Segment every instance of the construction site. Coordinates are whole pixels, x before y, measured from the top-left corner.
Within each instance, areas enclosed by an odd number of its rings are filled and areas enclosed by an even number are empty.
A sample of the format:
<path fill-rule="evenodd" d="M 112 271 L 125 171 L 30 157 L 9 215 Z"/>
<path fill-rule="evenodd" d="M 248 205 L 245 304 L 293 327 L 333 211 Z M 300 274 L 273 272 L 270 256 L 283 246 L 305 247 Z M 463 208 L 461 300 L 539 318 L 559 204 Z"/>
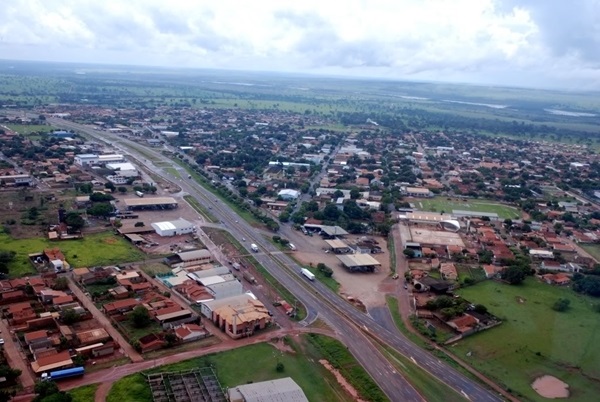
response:
<path fill-rule="evenodd" d="M 212 368 L 208 367 L 203 367 L 190 370 L 174 372 L 166 372 L 147 375 L 147 380 L 150 386 L 154 402 L 226 402 L 226 397 L 216 376 Z"/>

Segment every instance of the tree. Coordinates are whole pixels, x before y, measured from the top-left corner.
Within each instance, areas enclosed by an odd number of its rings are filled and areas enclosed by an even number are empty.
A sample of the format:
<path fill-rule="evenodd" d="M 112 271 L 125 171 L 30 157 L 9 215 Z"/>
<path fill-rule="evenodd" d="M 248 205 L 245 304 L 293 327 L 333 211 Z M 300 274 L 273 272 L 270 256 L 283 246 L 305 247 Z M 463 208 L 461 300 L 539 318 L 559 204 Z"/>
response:
<path fill-rule="evenodd" d="M 64 277 L 60 277 L 56 278 L 52 287 L 55 290 L 65 290 L 69 288 L 68 278 Z"/>
<path fill-rule="evenodd" d="M 167 344 L 167 346 L 171 346 L 177 343 L 178 339 L 174 332 L 167 332 L 165 335 L 164 339 Z"/>
<path fill-rule="evenodd" d="M 403 250 L 403 254 L 408 258 L 414 258 L 415 256 L 415 251 L 411 249 L 407 248 Z"/>
<path fill-rule="evenodd" d="M 149 325 L 151 321 L 151 317 L 147 309 L 141 305 L 137 305 L 133 310 L 131 314 L 131 319 L 133 323 L 136 328 L 143 328 Z"/>
<path fill-rule="evenodd" d="M 127 193 L 127 191 L 128 191 L 126 187 L 122 186 L 119 186 L 117 189 L 120 193 L 125 194 L 123 193 Z"/>
<path fill-rule="evenodd" d="M 503 269 L 500 273 L 500 277 L 504 280 L 508 282 L 512 285 L 516 285 L 521 283 L 525 280 L 527 273 L 526 269 L 524 267 L 513 265 Z"/>
<path fill-rule="evenodd" d="M 285 371 L 285 367 L 283 363 L 281 362 L 277 362 L 276 369 L 276 371 L 280 373 Z"/>
<path fill-rule="evenodd" d="M 88 208 L 87 213 L 90 215 L 98 217 L 106 217 L 110 215 L 113 211 L 113 207 L 110 204 L 106 203 L 99 203 L 94 205 L 90 208 Z"/>
<path fill-rule="evenodd" d="M 33 402 L 72 402 L 72 396 L 63 391 L 59 391 L 57 384 L 53 381 L 39 381 L 34 385 L 34 390 L 37 395 L 33 400 Z"/>
<path fill-rule="evenodd" d="M 78 313 L 73 309 L 66 309 L 62 315 L 62 320 L 66 325 L 70 325 L 75 323 L 75 322 L 79 321 L 80 317 Z"/>
<path fill-rule="evenodd" d="M 480 314 L 487 314 L 488 310 L 487 307 L 481 304 L 476 304 L 474 308 L 474 311 Z"/>
<path fill-rule="evenodd" d="M 66 225 L 71 227 L 73 230 L 77 231 L 81 230 L 84 226 L 85 225 L 85 221 L 81 216 L 81 215 L 76 212 L 69 212 L 65 217 L 65 223 Z"/>
<path fill-rule="evenodd" d="M 564 312 L 568 310 L 570 305 L 570 300 L 565 298 L 558 298 L 554 303 L 552 307 L 552 309 L 558 312 Z"/>
<path fill-rule="evenodd" d="M 333 204 L 329 204 L 324 208 L 323 212 L 325 219 L 332 221 L 336 221 L 339 218 L 340 214 L 340 210 Z"/>
<path fill-rule="evenodd" d="M 332 277 L 333 273 L 333 270 L 329 267 L 323 263 L 318 263 L 317 266 L 317 270 L 327 277 Z"/>
<path fill-rule="evenodd" d="M 16 254 L 16 252 L 12 251 L 0 251 L 0 272 L 3 273 L 7 274 L 9 271 L 8 267 L 9 263 L 13 261 Z"/>
<path fill-rule="evenodd" d="M 95 202 L 102 202 L 114 200 L 114 197 L 111 195 L 98 192 L 95 192 L 90 195 L 90 201 Z"/>
<path fill-rule="evenodd" d="M 109 182 L 105 183 L 104 187 L 107 189 L 111 191 L 115 191 L 115 186 L 112 182 Z"/>

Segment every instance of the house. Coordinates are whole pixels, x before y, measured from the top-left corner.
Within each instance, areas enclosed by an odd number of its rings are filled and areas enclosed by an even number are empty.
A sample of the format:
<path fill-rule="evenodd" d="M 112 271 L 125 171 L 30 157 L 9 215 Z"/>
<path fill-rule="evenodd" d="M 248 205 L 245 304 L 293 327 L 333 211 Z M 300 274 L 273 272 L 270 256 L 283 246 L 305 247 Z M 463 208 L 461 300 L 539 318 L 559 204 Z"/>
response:
<path fill-rule="evenodd" d="M 110 315 L 120 313 L 124 313 L 133 310 L 139 303 L 137 300 L 129 298 L 130 299 L 125 299 L 105 304 L 103 307 L 104 312 Z"/>
<path fill-rule="evenodd" d="M 401 189 L 404 195 L 408 197 L 425 198 L 429 198 L 433 197 L 434 194 L 427 188 L 411 187 L 405 187 Z"/>
<path fill-rule="evenodd" d="M 491 279 L 497 276 L 500 271 L 503 268 L 498 266 L 487 264 L 482 267 L 485 273 L 485 275 L 487 279 Z"/>
<path fill-rule="evenodd" d="M 458 273 L 456 267 L 453 263 L 441 263 L 440 268 L 440 273 L 443 279 L 450 280 L 454 281 L 458 279 Z"/>
<path fill-rule="evenodd" d="M 174 332 L 178 339 L 182 342 L 188 342 L 204 338 L 210 334 L 206 330 L 198 325 L 194 324 L 184 324 L 175 328 Z"/>
<path fill-rule="evenodd" d="M 544 260 L 540 266 L 542 269 L 552 271 L 568 271 L 568 268 L 564 265 L 557 261 L 551 260 Z"/>
<path fill-rule="evenodd" d="M 567 274 L 562 273 L 559 273 L 555 274 L 549 274 L 541 275 L 541 279 L 548 284 L 552 285 L 565 286 L 569 284 L 570 284 L 571 280 Z"/>
<path fill-rule="evenodd" d="M 458 332 L 462 334 L 466 333 L 473 330 L 478 324 L 479 320 L 473 316 L 468 314 L 463 315 L 446 322 L 446 324 L 453 328 Z"/>
<path fill-rule="evenodd" d="M 44 356 L 39 358 L 35 361 L 31 363 L 32 370 L 37 374 L 38 374 L 72 366 L 73 366 L 73 360 L 71 359 L 69 351 L 65 350 L 54 354 Z"/>

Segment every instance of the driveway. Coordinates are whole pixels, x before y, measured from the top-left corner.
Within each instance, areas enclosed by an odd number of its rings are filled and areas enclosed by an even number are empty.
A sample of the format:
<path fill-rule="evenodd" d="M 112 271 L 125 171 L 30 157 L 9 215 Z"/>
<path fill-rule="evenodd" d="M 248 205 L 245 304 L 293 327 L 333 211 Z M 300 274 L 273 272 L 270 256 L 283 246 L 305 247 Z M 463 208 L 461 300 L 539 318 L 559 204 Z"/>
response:
<path fill-rule="evenodd" d="M 73 281 L 69 276 L 69 287 L 85 308 L 91 312 L 93 316 L 105 329 L 114 341 L 118 343 L 126 355 L 134 362 L 140 362 L 144 360 L 142 356 L 136 351 L 114 327 L 110 321 L 95 305 Z"/>

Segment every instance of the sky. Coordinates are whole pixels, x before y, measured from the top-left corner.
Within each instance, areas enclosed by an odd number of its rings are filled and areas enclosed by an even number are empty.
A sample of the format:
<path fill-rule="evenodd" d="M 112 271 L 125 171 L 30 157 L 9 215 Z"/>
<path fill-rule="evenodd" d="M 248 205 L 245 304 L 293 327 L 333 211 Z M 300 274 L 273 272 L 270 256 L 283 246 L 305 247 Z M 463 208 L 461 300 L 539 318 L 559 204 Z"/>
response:
<path fill-rule="evenodd" d="M 0 59 L 32 60 L 192 68 L 205 68 L 289 72 L 409 80 L 455 82 L 502 86 L 520 86 L 577 90 L 600 89 L 600 0 L 235 0 L 2 0 L 0 4 Z"/>

